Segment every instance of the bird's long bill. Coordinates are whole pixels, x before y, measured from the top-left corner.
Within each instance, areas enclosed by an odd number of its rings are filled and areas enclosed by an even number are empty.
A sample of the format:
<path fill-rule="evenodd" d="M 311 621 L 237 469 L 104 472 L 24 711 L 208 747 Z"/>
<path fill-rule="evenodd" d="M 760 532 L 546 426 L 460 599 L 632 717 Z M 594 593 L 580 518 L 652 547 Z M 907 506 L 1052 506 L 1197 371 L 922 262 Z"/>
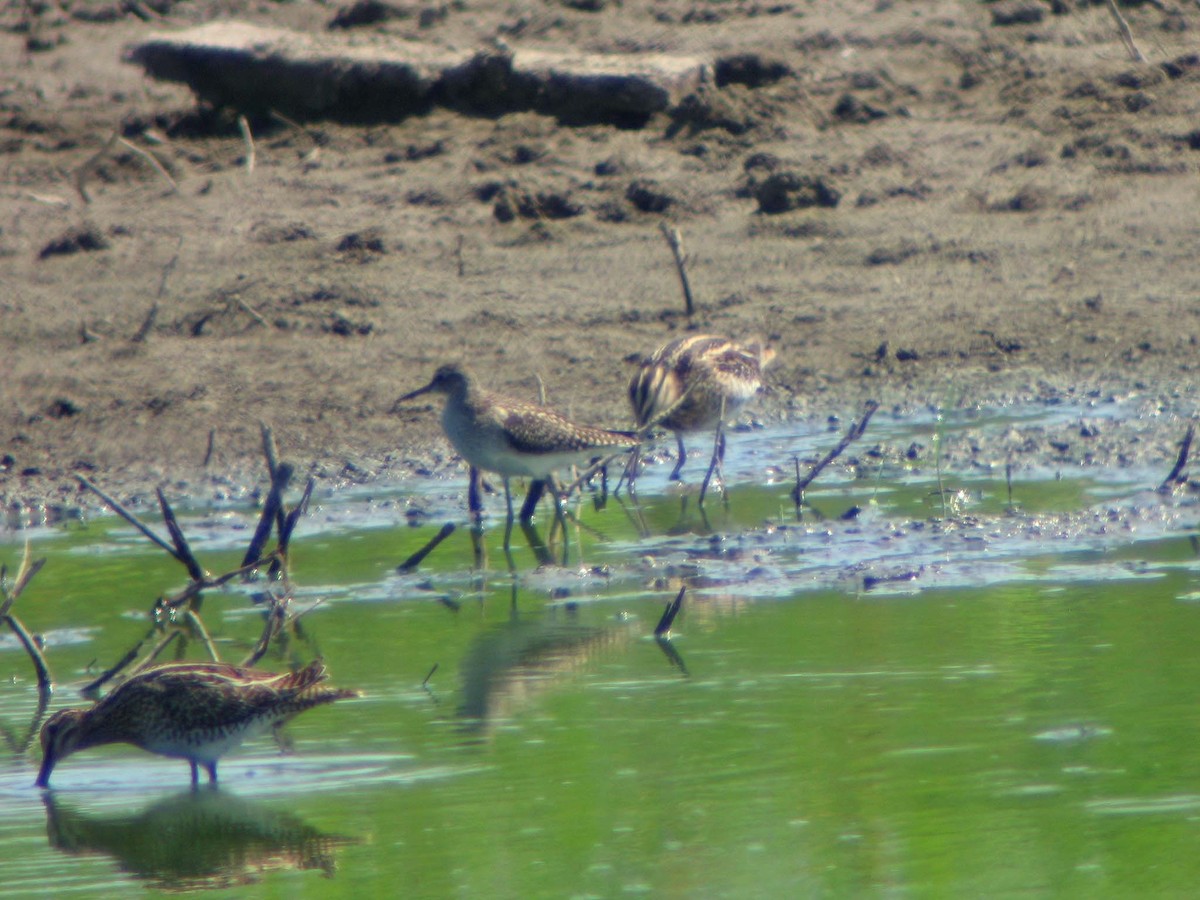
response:
<path fill-rule="evenodd" d="M 57 758 L 52 747 L 46 749 L 38 776 L 34 786 L 41 788 L 47 788 L 49 785 L 49 780 L 51 773 L 57 762 Z"/>
<path fill-rule="evenodd" d="M 422 387 L 404 395 L 397 399 L 396 403 L 399 404 L 415 398 L 431 391 L 434 386 L 434 382 L 432 380 L 431 382 Z"/>

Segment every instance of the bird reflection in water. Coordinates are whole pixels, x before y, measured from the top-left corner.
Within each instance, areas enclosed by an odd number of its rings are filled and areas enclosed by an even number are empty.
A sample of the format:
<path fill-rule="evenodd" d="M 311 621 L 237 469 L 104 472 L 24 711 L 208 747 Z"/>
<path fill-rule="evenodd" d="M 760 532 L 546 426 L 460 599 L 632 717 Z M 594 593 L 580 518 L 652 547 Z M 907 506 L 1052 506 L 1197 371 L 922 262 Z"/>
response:
<path fill-rule="evenodd" d="M 322 833 L 295 815 L 213 789 L 186 792 L 158 801 L 137 814 L 111 817 L 87 816 L 57 801 L 52 793 L 44 794 L 49 845 L 72 855 L 94 854 L 112 857 L 120 869 L 163 889 L 177 891 L 225 888 L 254 883 L 270 870 L 318 870 L 330 878 L 336 870 L 336 849 L 358 841 L 348 837 Z"/>
<path fill-rule="evenodd" d="M 464 730 L 474 736 L 484 739 L 497 722 L 510 718 L 536 697 L 597 658 L 613 654 L 637 644 L 638 630 L 636 620 L 620 620 L 612 624 L 594 625 L 579 622 L 570 606 L 555 611 L 555 615 L 536 619 L 513 616 L 507 621 L 482 633 L 475 639 L 462 663 L 462 699 L 458 711 Z M 686 677 L 687 671 L 676 649 L 665 638 L 657 644 L 670 662 Z"/>

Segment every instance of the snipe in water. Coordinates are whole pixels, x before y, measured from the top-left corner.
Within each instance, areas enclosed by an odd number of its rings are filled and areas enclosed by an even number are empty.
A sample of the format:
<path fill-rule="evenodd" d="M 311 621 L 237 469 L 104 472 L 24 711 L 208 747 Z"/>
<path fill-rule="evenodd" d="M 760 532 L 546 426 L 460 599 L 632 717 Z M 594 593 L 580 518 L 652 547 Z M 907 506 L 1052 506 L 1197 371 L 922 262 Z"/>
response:
<path fill-rule="evenodd" d="M 629 397 L 639 428 L 659 426 L 675 432 L 678 448 L 678 460 L 669 478 L 678 480 L 686 458 L 683 434 L 715 427 L 713 455 L 700 492 L 701 504 L 715 470 L 724 484 L 720 469 L 725 449 L 724 422 L 760 391 L 763 371 L 775 356 L 775 351 L 759 342 L 740 344 L 719 336 L 700 334 L 674 340 L 662 346 L 642 361 L 629 386 Z"/>
<path fill-rule="evenodd" d="M 129 678 L 91 708 L 64 709 L 51 716 L 41 731 L 43 762 L 35 785 L 45 788 L 57 763 L 74 753 L 95 746 L 114 743 L 129 743 L 156 754 L 188 760 L 193 784 L 198 783 L 198 766 L 204 766 L 212 783 L 217 781 L 217 760 L 244 741 L 279 725 L 309 708 L 358 695 L 357 691 L 336 689 L 320 684 L 328 677 L 324 665 L 318 660 L 294 673 L 278 674 L 221 663 L 178 663 L 155 667 Z"/>

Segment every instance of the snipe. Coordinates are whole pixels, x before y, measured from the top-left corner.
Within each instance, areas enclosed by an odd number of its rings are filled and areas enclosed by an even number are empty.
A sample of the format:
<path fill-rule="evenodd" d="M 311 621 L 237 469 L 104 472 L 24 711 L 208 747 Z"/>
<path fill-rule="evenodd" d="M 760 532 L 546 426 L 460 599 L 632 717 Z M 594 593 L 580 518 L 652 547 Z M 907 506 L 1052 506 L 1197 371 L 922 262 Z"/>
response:
<path fill-rule="evenodd" d="M 245 740 L 280 725 L 308 708 L 359 695 L 357 691 L 337 689 L 320 684 L 328 677 L 323 663 L 318 660 L 294 673 L 278 674 L 221 663 L 179 663 L 155 667 L 129 678 L 91 708 L 64 709 L 51 716 L 41 731 L 43 762 L 35 785 L 45 788 L 57 763 L 74 753 L 95 746 L 114 743 L 128 743 L 157 754 L 188 760 L 193 785 L 198 782 L 198 767 L 203 765 L 213 783 L 217 781 L 217 761 Z"/>

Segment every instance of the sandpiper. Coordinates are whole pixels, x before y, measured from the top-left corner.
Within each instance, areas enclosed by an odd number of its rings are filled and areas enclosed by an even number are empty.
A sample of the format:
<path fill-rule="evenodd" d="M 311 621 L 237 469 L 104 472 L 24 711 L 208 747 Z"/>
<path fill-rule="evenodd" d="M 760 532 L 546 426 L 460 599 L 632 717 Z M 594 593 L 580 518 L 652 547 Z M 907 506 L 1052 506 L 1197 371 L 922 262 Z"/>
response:
<path fill-rule="evenodd" d="M 198 783 L 198 766 L 204 766 L 212 783 L 217 782 L 217 760 L 244 740 L 278 726 L 308 708 L 359 695 L 356 691 L 336 689 L 319 684 L 327 677 L 323 663 L 317 660 L 296 672 L 278 674 L 221 663 L 179 663 L 159 666 L 132 676 L 91 708 L 60 710 L 47 721 L 40 734 L 44 757 L 35 786 L 47 788 L 52 771 L 59 761 L 80 750 L 111 743 L 128 743 L 164 756 L 186 759 L 190 763 L 192 784 Z"/>
<path fill-rule="evenodd" d="M 669 478 L 678 480 L 686 458 L 683 433 L 715 427 L 714 452 L 700 492 L 702 502 L 714 470 L 719 469 L 724 455 L 723 423 L 758 392 L 762 385 L 762 372 L 775 356 L 774 350 L 759 342 L 740 344 L 719 336 L 700 334 L 674 340 L 664 345 L 642 361 L 629 386 L 629 396 L 639 428 L 661 426 L 675 432 L 678 448 L 678 460 Z"/>
<path fill-rule="evenodd" d="M 471 467 L 500 475 L 504 483 L 509 523 L 514 519 L 509 479 L 518 475 L 553 485 L 553 474 L 568 466 L 627 451 L 639 443 L 635 434 L 576 424 L 548 407 L 504 398 L 481 389 L 470 371 L 455 363 L 440 366 L 428 384 L 399 398 L 398 404 L 430 392 L 443 393 L 446 397 L 442 418 L 443 429 L 457 452 Z"/>

